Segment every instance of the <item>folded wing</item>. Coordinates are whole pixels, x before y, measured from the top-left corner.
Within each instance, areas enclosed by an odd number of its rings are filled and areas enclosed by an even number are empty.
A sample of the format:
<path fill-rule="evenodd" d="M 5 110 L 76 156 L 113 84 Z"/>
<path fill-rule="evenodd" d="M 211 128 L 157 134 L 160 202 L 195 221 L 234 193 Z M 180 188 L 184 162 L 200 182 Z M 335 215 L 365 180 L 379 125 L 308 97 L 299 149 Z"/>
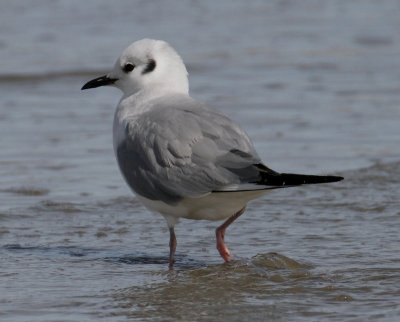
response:
<path fill-rule="evenodd" d="M 218 191 L 258 190 L 263 189 L 278 188 L 308 183 L 328 182 L 337 181 L 334 177 L 326 177 L 289 174 L 280 174 L 263 165 L 248 136 L 239 126 L 226 117 L 187 96 L 176 95 L 162 100 L 155 100 L 149 110 L 127 123 L 125 140 L 117 147 L 116 152 L 120 168 L 126 180 L 132 189 L 138 194 L 149 199 L 162 201 L 173 204 L 186 197 L 200 197 Z"/>

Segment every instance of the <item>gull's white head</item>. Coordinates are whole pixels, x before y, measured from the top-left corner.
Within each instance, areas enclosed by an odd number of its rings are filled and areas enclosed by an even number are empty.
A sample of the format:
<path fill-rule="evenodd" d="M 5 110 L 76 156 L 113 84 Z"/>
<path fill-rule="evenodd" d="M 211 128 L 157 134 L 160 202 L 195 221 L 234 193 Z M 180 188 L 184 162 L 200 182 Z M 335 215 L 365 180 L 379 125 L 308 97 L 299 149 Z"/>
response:
<path fill-rule="evenodd" d="M 188 74 L 185 66 L 181 58 L 173 48 L 166 41 L 147 39 L 143 39 L 133 43 L 125 49 L 116 62 L 112 71 L 106 75 L 97 78 L 86 83 L 81 89 L 85 89 L 108 85 L 114 86 L 122 90 L 125 96 L 131 95 L 143 90 L 156 90 L 168 93 L 188 93 Z"/>

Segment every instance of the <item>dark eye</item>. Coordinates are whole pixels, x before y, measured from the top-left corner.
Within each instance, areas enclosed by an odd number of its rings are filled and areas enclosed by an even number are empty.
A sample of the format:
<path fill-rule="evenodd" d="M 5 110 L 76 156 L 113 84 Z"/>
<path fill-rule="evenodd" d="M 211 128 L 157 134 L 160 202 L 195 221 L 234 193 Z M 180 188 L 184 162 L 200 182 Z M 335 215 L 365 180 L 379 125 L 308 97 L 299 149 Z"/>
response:
<path fill-rule="evenodd" d="M 131 72 L 135 67 L 136 66 L 131 63 L 126 63 L 123 67 L 123 71 L 126 73 Z"/>

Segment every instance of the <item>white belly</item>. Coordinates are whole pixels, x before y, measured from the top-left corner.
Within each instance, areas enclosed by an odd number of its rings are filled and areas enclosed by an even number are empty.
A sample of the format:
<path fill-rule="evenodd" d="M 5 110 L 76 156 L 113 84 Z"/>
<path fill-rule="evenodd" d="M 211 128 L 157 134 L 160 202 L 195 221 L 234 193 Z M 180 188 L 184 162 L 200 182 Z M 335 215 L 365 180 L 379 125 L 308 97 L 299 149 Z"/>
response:
<path fill-rule="evenodd" d="M 167 220 L 169 225 L 172 226 L 181 218 L 200 220 L 222 220 L 231 216 L 246 206 L 247 202 L 260 196 L 266 193 L 266 190 L 260 190 L 256 191 L 236 192 L 225 192 L 211 193 L 203 197 L 197 198 L 186 198 L 175 205 L 169 205 L 163 202 L 151 200 L 140 196 L 137 196 L 140 201 L 148 208 L 163 215 Z"/>

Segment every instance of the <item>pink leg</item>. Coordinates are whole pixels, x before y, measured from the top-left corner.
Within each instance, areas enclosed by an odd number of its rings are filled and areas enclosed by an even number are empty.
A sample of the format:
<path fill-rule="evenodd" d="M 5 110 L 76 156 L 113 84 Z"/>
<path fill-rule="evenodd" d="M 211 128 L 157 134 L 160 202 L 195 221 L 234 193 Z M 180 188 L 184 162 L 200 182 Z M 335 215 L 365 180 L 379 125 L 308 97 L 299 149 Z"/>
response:
<path fill-rule="evenodd" d="M 227 247 L 224 242 L 224 237 L 226 228 L 241 215 L 244 213 L 245 207 L 241 209 L 241 210 L 234 214 L 230 217 L 220 226 L 216 229 L 216 238 L 217 246 L 216 246 L 221 256 L 225 261 L 225 262 L 229 262 L 231 259 L 230 253 L 228 248 Z"/>
<path fill-rule="evenodd" d="M 169 269 L 172 269 L 175 261 L 174 258 L 175 253 L 177 244 L 176 236 L 175 235 L 174 229 L 172 226 L 170 229 L 169 227 L 170 235 L 170 240 L 169 244 L 170 248 L 169 263 Z"/>

